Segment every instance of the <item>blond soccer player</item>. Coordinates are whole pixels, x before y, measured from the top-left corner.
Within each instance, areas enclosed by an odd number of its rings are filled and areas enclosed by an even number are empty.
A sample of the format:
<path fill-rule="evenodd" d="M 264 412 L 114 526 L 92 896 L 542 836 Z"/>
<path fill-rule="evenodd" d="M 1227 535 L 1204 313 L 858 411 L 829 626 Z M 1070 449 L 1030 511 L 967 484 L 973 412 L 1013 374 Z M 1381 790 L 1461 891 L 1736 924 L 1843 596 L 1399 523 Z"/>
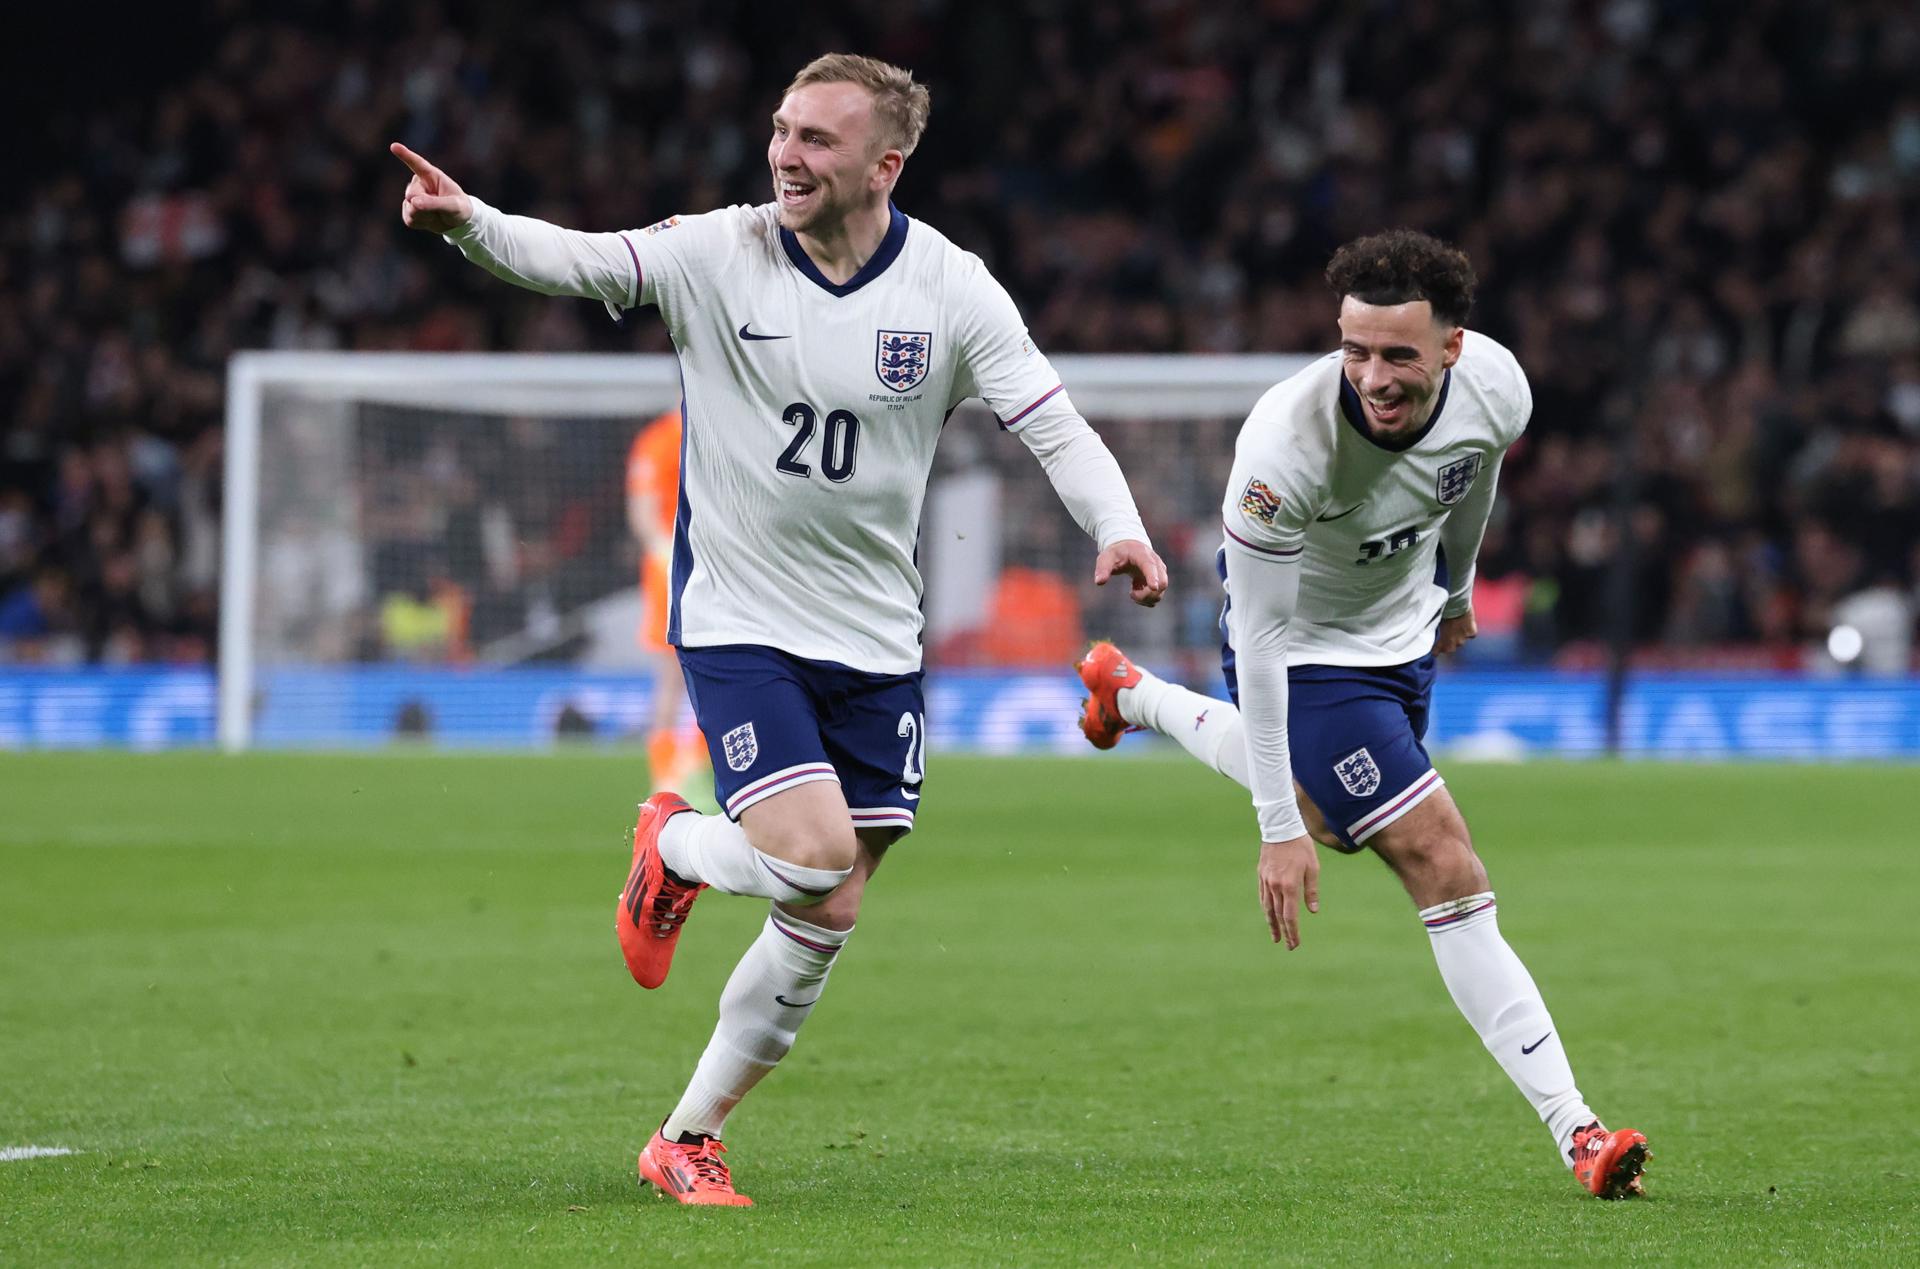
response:
<path fill-rule="evenodd" d="M 646 988 L 664 982 L 687 912 L 705 888 L 769 900 L 768 918 L 721 994 L 718 1025 L 685 1090 L 639 1157 L 640 1176 L 684 1203 L 746 1205 L 721 1157 L 721 1132 L 734 1108 L 788 1052 L 849 938 L 868 885 L 889 847 L 912 828 L 925 788 L 927 725 L 921 679 L 921 586 L 913 555 L 935 444 L 948 414 L 963 399 L 980 396 L 1039 461 L 1057 494 L 1095 544 L 1094 583 L 1125 574 L 1136 603 L 1157 603 L 1168 581 L 1118 466 L 1029 335 L 1012 301 L 977 258 L 893 205 L 891 195 L 928 119 L 929 93 L 905 70 L 868 58 L 832 53 L 802 68 L 773 110 L 767 155 L 772 201 L 668 218 L 644 230 L 586 234 L 493 210 L 403 145 L 392 150 L 413 172 L 400 211 L 407 226 L 444 236 L 489 273 L 533 290 L 658 309 L 678 351 L 685 382 L 684 454 L 672 550 L 668 627 L 713 764 L 720 815 L 702 816 L 669 791 L 643 805 L 615 923 L 630 972 Z"/>

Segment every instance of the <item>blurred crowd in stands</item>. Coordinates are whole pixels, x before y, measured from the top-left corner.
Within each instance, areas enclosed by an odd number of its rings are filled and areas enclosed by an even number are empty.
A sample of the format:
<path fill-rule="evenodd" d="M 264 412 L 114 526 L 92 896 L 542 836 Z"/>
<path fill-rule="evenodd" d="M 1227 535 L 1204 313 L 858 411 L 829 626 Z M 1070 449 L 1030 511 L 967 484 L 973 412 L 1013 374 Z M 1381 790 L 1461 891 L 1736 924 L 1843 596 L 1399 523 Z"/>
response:
<path fill-rule="evenodd" d="M 1134 3 L 857 0 L 834 9 L 710 0 L 597 0 L 581 4 L 300 2 L 263 8 L 215 1 L 185 7 L 205 33 L 155 92 L 69 99 L 0 207 L 0 637 L 7 659 L 201 662 L 214 648 L 224 362 L 235 349 L 610 350 L 666 346 L 650 316 L 615 328 L 593 304 L 549 301 L 501 286 L 396 219 L 405 175 L 384 144 L 403 139 L 495 205 L 583 228 L 616 228 L 766 195 L 764 121 L 791 72 L 817 52 L 846 47 L 906 64 L 933 88 L 934 116 L 897 201 L 988 259 L 1048 351 L 1311 351 L 1331 345 L 1333 304 L 1318 276 L 1333 247 L 1356 234 L 1406 223 L 1457 241 L 1483 278 L 1474 326 L 1512 345 L 1535 384 L 1533 428 L 1506 466 L 1503 505 L 1485 546 L 1481 608 L 1490 641 L 1526 658 L 1576 662 L 1621 619 L 1655 656 L 1790 659 L 1864 602 L 1909 652 L 1920 562 L 1920 9 L 1905 0 L 1565 0 L 1459 5 L 1430 0 L 1138 0 Z M 1158 523 L 1147 487 L 1148 522 L 1169 542 L 1211 535 L 1208 523 Z M 1161 460 L 1121 452 L 1138 486 L 1150 486 Z"/>

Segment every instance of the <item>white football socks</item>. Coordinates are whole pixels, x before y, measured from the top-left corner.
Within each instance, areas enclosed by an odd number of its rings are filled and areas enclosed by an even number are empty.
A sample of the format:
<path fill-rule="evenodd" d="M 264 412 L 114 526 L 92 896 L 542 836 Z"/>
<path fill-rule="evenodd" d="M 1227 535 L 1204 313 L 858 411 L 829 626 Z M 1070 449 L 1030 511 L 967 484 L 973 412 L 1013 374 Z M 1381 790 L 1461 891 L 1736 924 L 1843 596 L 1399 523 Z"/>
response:
<path fill-rule="evenodd" d="M 1199 761 L 1245 787 L 1250 783 L 1239 710 L 1228 701 L 1207 697 L 1142 670 L 1139 685 L 1120 689 L 1115 696 L 1123 718 L 1135 725 L 1149 728 L 1176 741 Z"/>
<path fill-rule="evenodd" d="M 1512 1081 L 1522 1091 L 1551 1132 L 1566 1165 L 1574 1131 L 1597 1119 L 1580 1095 L 1554 1023 L 1529 972 L 1498 931 L 1494 893 L 1488 892 L 1442 903 L 1421 911 L 1441 974 L 1457 1006 Z M 1142 670 L 1140 683 L 1115 694 L 1123 718 L 1173 739 L 1198 760 L 1245 787 L 1249 781 L 1240 712 L 1230 702 L 1204 696 Z"/>
<path fill-rule="evenodd" d="M 1457 1006 L 1511 1080 L 1527 1098 L 1555 1138 L 1563 1162 L 1572 1167 L 1568 1152 L 1574 1130 L 1597 1119 L 1578 1092 L 1558 1031 L 1531 976 L 1498 931 L 1494 893 L 1486 892 L 1430 906 L 1419 913 L 1427 928 L 1441 975 Z"/>
<path fill-rule="evenodd" d="M 669 1141 L 691 1132 L 720 1137 L 727 1115 L 790 1050 L 798 1030 L 819 998 L 836 957 L 852 931 L 830 930 L 801 921 L 775 908 L 731 976 L 720 1000 L 719 1022 L 683 1096 L 660 1130 Z"/>
<path fill-rule="evenodd" d="M 723 816 L 683 812 L 669 818 L 659 837 L 659 848 L 666 867 L 682 880 L 703 882 L 724 893 L 762 897 L 800 906 L 819 904 L 843 882 L 852 871 L 804 867 L 757 851 L 741 827 Z"/>

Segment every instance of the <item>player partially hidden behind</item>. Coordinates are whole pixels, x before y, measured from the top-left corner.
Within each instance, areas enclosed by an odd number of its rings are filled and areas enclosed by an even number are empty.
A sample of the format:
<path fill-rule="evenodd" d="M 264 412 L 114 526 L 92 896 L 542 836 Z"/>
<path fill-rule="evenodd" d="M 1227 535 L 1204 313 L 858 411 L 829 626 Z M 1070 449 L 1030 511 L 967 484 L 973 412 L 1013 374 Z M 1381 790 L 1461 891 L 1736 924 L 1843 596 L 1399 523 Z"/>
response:
<path fill-rule="evenodd" d="M 413 171 L 401 212 L 409 227 L 443 233 L 471 259 L 504 279 L 542 292 L 599 298 L 612 309 L 658 307 L 679 353 L 685 386 L 685 446 L 674 536 L 669 628 L 712 759 L 722 816 L 700 816 L 670 792 L 643 805 L 616 925 L 630 972 L 647 988 L 663 982 L 688 909 L 704 887 L 773 900 L 769 918 L 722 993 L 719 1023 L 684 1095 L 639 1157 L 640 1175 L 683 1203 L 745 1205 L 720 1157 L 720 1134 L 731 1110 L 789 1050 L 853 927 L 866 885 L 889 845 L 912 827 L 923 790 L 926 731 L 920 668 L 921 587 L 913 556 L 935 442 L 952 407 L 978 395 L 1034 453 L 1062 501 L 1099 545 L 1093 581 L 1126 573 L 1136 602 L 1156 603 L 1167 583 L 1117 463 L 1078 413 L 1005 292 L 975 257 L 893 207 L 889 196 L 927 121 L 928 93 L 903 70 L 868 58 L 829 54 L 801 70 L 774 113 L 768 152 L 775 201 L 668 219 L 643 231 L 585 234 L 490 209 L 404 145 L 392 149 Z"/>
<path fill-rule="evenodd" d="M 678 407 L 654 418 L 637 433 L 630 448 L 626 471 L 627 520 L 640 552 L 639 585 L 642 611 L 635 637 L 653 672 L 654 693 L 647 750 L 651 784 L 654 791 L 683 790 L 706 766 L 706 742 L 696 728 L 683 729 L 679 720 L 686 692 L 675 652 L 667 640 L 672 549 L 679 480 L 682 422 Z"/>
<path fill-rule="evenodd" d="M 1273 939 L 1298 947 L 1300 906 L 1318 912 L 1316 840 L 1348 854 L 1369 846 L 1395 871 L 1420 911 L 1443 979 L 1462 1013 L 1544 1121 L 1580 1184 L 1605 1199 L 1638 1194 L 1648 1148 L 1641 1132 L 1604 1129 L 1577 1089 L 1559 1031 L 1526 968 L 1498 932 L 1494 893 L 1463 819 L 1423 746 L 1437 652 L 1451 652 L 1476 634 L 1471 598 L 1476 556 L 1491 509 L 1501 458 L 1527 424 L 1533 403 L 1525 376 L 1507 348 L 1465 328 L 1476 280 L 1466 256 L 1426 235 L 1402 230 L 1350 242 L 1334 256 L 1326 275 L 1340 301 L 1341 349 L 1267 391 L 1239 435 L 1225 502 L 1223 664 L 1233 704 L 1199 695 L 1137 668 L 1111 643 L 1096 644 L 1078 669 L 1089 691 L 1081 726 L 1095 747 L 1110 749 L 1130 726 L 1169 735 L 1205 764 L 1251 789 L 1262 837 L 1257 880 Z"/>

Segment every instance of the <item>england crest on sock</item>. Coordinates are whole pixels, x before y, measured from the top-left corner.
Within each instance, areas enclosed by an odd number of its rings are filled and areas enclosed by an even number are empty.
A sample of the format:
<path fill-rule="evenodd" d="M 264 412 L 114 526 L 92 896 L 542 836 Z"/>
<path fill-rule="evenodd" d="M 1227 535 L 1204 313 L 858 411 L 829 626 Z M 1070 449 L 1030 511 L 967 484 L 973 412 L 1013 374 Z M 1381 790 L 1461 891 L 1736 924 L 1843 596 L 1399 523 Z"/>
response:
<path fill-rule="evenodd" d="M 1381 774 L 1369 751 L 1363 747 L 1335 763 L 1333 770 L 1348 793 L 1356 797 L 1368 797 L 1377 792 L 1381 782 Z"/>
<path fill-rule="evenodd" d="M 753 723 L 749 722 L 726 732 L 722 739 L 723 753 L 730 770 L 744 773 L 758 757 L 757 739 Z"/>

